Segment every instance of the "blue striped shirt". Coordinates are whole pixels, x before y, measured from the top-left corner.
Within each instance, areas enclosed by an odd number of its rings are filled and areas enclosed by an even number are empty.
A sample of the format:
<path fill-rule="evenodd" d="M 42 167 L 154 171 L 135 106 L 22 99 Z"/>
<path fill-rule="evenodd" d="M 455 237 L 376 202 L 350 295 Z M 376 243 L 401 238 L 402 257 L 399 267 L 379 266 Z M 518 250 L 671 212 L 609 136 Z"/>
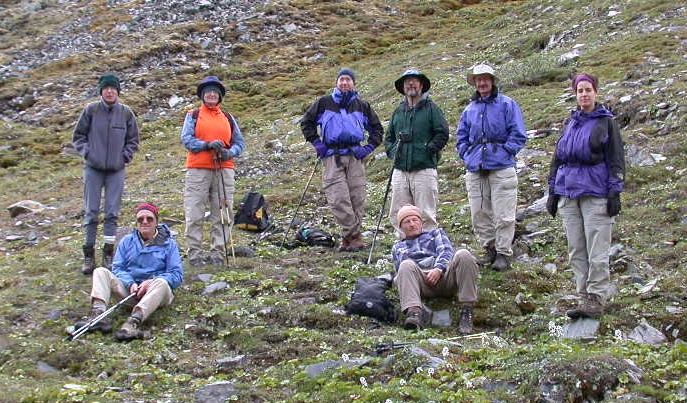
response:
<path fill-rule="evenodd" d="M 440 268 L 444 273 L 453 255 L 453 247 L 451 243 L 443 229 L 438 228 L 430 231 L 424 231 L 417 237 L 410 239 L 406 238 L 398 241 L 392 246 L 392 253 L 395 271 L 398 271 L 399 265 L 403 260 L 410 259 L 414 261 L 423 269 Z"/>

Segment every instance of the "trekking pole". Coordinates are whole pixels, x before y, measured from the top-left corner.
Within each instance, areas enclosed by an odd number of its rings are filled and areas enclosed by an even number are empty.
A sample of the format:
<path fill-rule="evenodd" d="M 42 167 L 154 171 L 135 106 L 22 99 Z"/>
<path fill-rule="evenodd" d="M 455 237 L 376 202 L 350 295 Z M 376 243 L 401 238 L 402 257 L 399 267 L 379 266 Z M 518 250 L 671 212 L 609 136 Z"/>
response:
<path fill-rule="evenodd" d="M 214 160 L 216 164 L 220 179 L 218 185 L 221 185 L 221 190 L 218 186 L 218 198 L 220 217 L 225 255 L 225 264 L 227 268 L 229 266 L 226 234 L 225 229 L 225 223 L 229 228 L 229 237 L 233 263 L 235 267 L 236 265 L 235 252 L 234 247 L 231 224 L 232 223 L 227 199 L 224 179 L 219 152 L 215 152 Z"/>
<path fill-rule="evenodd" d="M 315 173 L 320 162 L 318 157 L 314 166 L 311 174 L 302 193 L 299 201 L 297 205 L 293 216 L 288 227 L 285 232 L 283 241 L 282 242 L 281 247 L 284 247 L 287 239 L 288 233 L 294 222 L 299 208 L 304 198 L 311 181 Z"/>
<path fill-rule="evenodd" d="M 370 248 L 369 255 L 368 254 L 367 264 L 370 264 L 373 252 L 381 221 L 385 208 L 386 202 L 391 186 L 393 173 L 395 168 L 396 156 L 398 151 L 399 141 L 397 140 L 396 144 L 396 148 L 394 152 L 394 157 L 392 162 L 392 166 L 390 171 L 384 196 L 383 201 L 378 218 Z"/>
<path fill-rule="evenodd" d="M 119 307 L 128 301 L 132 298 L 136 296 L 136 292 L 130 294 L 108 309 L 72 333 L 67 336 L 66 339 L 67 341 L 71 341 L 76 339 L 82 335 L 87 332 L 101 320 L 105 318 Z"/>

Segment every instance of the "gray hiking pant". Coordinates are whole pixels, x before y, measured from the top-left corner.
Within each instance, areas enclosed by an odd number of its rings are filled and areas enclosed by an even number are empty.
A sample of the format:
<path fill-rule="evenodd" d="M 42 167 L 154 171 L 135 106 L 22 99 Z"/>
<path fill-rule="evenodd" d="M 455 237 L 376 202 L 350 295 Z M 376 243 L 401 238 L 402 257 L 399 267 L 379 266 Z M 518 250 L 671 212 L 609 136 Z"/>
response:
<path fill-rule="evenodd" d="M 362 161 L 358 160 L 352 155 L 331 156 L 324 159 L 323 182 L 323 189 L 326 195 L 328 204 L 337 222 L 342 227 L 342 234 L 347 240 L 360 233 L 363 219 L 366 197 L 365 188 L 366 180 L 364 167 Z"/>
<path fill-rule="evenodd" d="M 514 239 L 517 201 L 517 194 L 518 178 L 514 167 L 504 169 L 474 172 L 467 172 L 465 176 L 474 233 L 484 248 L 493 241 L 497 253 L 507 256 L 512 256 L 512 243 Z"/>
<path fill-rule="evenodd" d="M 451 297 L 457 294 L 459 303 L 474 303 L 477 299 L 477 288 L 478 266 L 475 258 L 467 249 L 459 249 L 454 254 L 445 272 L 437 284 L 431 288 L 424 280 L 423 270 L 415 261 L 408 259 L 401 262 L 397 273 L 394 279 L 394 283 L 398 288 L 402 312 L 411 307 L 422 307 L 422 298 Z"/>
<path fill-rule="evenodd" d="M 189 168 L 186 173 L 185 181 L 184 198 L 185 224 L 186 222 L 185 234 L 186 246 L 189 260 L 198 257 L 202 251 L 203 226 L 205 218 L 205 212 L 209 202 L 210 213 L 209 217 L 210 225 L 210 251 L 225 254 L 225 236 L 228 240 L 233 220 L 232 206 L 235 187 L 234 170 L 229 168 L 215 169 Z M 225 213 L 224 225 L 221 224 L 220 205 L 220 198 L 224 199 L 226 195 L 226 208 L 222 208 Z M 220 187 L 224 182 L 224 189 Z"/>
<path fill-rule="evenodd" d="M 84 226 L 84 246 L 91 247 L 95 245 L 102 193 L 104 188 L 104 235 L 103 239 L 105 243 L 113 243 L 115 241 L 122 196 L 124 187 L 125 170 L 109 171 L 98 170 L 88 166 L 84 166 L 83 177 L 84 186 L 83 191 L 84 210 L 85 214 L 83 228 Z"/>
<path fill-rule="evenodd" d="M 612 236 L 612 229 L 615 219 L 609 216 L 607 210 L 607 199 L 598 197 L 581 197 L 577 199 L 570 199 L 562 196 L 559 201 L 558 211 L 561 215 L 568 245 L 569 267 L 574 271 L 577 292 L 581 294 L 594 294 L 600 297 L 603 303 L 610 296 L 610 272 L 609 253 Z"/>
<path fill-rule="evenodd" d="M 93 279 L 91 295 L 92 299 L 99 299 L 103 301 L 108 305 L 111 297 L 116 295 L 120 299 L 128 296 L 129 292 L 125 288 L 120 279 L 107 269 L 103 267 L 97 267 L 93 273 Z M 142 321 L 145 321 L 158 307 L 169 305 L 173 301 L 174 295 L 167 281 L 161 278 L 158 278 L 153 280 L 145 295 L 135 304 L 134 309 L 139 309 L 142 314 Z"/>

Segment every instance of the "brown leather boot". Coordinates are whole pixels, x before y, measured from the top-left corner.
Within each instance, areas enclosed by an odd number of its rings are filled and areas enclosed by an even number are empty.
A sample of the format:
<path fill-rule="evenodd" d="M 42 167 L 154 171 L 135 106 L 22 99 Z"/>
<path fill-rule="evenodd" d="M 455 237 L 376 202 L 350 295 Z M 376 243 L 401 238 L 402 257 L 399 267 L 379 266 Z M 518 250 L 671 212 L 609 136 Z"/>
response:
<path fill-rule="evenodd" d="M 88 247 L 84 245 L 83 249 L 84 257 L 81 270 L 82 274 L 87 275 L 92 274 L 95 268 L 95 250 L 93 246 Z"/>
<path fill-rule="evenodd" d="M 577 319 L 582 317 L 593 318 L 597 318 L 603 314 L 604 308 L 600 297 L 594 294 L 585 294 L 582 299 L 576 308 L 571 309 L 566 312 L 566 315 L 572 319 Z"/>
<path fill-rule="evenodd" d="M 462 304 L 460 311 L 460 317 L 458 327 L 458 332 L 463 335 L 472 333 L 473 327 L 472 323 L 472 319 L 473 305 L 470 303 Z"/>
<path fill-rule="evenodd" d="M 404 325 L 405 329 L 412 330 L 420 330 L 427 326 L 431 322 L 430 314 L 421 307 L 411 307 L 406 310 L 406 319 Z"/>

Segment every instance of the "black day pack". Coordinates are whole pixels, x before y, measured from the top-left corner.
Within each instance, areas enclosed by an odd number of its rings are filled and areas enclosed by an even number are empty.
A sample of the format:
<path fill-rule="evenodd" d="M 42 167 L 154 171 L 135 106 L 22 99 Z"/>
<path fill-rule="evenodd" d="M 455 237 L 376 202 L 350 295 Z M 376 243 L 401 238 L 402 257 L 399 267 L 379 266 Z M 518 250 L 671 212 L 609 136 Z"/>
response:
<path fill-rule="evenodd" d="M 249 191 L 245 195 L 238 208 L 234 216 L 234 225 L 238 228 L 250 231 L 261 232 L 270 227 L 271 223 L 271 218 L 267 211 L 267 205 L 263 195 L 257 192 Z"/>
<path fill-rule="evenodd" d="M 391 323 L 395 322 L 397 318 L 397 313 L 393 304 L 387 297 L 386 292 L 391 286 L 390 281 L 377 277 L 360 277 L 356 279 L 356 285 L 350 300 L 345 306 L 345 311 L 349 314 L 355 314 L 374 318 L 382 322 Z"/>
<path fill-rule="evenodd" d="M 302 245 L 315 246 L 330 247 L 334 247 L 336 244 L 336 242 L 332 235 L 324 231 L 319 229 L 306 227 L 303 227 L 297 231 L 296 236 L 296 242 Z"/>

